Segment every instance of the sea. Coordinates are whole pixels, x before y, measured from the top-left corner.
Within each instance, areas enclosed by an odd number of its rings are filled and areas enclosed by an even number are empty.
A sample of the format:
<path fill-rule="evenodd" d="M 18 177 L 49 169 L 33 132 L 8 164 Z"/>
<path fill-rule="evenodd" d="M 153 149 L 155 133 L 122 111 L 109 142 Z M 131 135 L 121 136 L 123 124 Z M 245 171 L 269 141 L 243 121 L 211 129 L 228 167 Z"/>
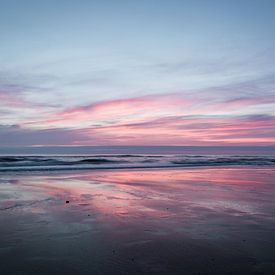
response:
<path fill-rule="evenodd" d="M 106 169 L 147 168 L 191 167 L 202 166 L 249 166 L 253 165 L 260 166 L 275 166 L 275 146 L 182 146 L 36 146 L 34 147 L 0 147 L 0 172 L 25 171 L 63 170 Z"/>

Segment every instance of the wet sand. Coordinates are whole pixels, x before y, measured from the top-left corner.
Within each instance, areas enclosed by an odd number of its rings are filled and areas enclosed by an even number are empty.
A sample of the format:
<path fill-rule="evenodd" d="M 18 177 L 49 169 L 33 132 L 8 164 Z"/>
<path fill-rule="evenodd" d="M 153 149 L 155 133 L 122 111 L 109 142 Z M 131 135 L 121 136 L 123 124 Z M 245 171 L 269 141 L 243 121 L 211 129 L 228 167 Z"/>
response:
<path fill-rule="evenodd" d="M 13 173 L 15 174 L 1 173 L 0 180 L 0 274 L 182 274 L 275 274 L 275 168 L 265 167 L 229 167 L 210 168 L 199 168 L 90 171 Z"/>

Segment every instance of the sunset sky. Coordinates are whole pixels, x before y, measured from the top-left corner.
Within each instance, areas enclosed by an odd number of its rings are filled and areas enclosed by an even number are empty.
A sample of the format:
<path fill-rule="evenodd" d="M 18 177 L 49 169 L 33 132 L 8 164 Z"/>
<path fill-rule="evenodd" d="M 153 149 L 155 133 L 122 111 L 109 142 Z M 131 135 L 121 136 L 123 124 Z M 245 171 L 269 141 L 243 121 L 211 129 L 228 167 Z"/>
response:
<path fill-rule="evenodd" d="M 105 0 L 96 1 L 88 0 L 0 0 L 0 146 L 65 145 L 275 145 L 275 1 L 259 0 L 212 1 L 198 0 L 141 0 L 137 1 Z"/>

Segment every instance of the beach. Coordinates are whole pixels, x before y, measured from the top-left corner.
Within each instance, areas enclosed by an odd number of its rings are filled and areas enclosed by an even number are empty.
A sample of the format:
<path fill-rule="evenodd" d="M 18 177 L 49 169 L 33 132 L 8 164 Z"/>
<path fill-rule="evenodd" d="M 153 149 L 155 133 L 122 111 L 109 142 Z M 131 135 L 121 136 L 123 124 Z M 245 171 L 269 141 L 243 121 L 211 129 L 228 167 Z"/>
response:
<path fill-rule="evenodd" d="M 0 274 L 7 274 L 275 274 L 275 268 L 275 181 L 275 166 L 255 166 L 188 167 L 133 169 L 115 169 L 60 171 L 44 171 L 2 172 L 0 179 Z"/>

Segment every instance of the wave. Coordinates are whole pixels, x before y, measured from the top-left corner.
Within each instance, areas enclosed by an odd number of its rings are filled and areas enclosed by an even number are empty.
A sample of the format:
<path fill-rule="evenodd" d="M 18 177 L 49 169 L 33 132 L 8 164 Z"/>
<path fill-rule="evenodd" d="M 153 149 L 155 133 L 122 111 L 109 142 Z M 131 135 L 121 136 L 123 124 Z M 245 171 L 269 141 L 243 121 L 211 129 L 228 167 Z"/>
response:
<path fill-rule="evenodd" d="M 135 168 L 149 168 L 172 167 L 209 166 L 224 166 L 241 165 L 245 166 L 250 165 L 265 165 L 270 166 L 275 165 L 275 156 L 215 156 L 211 155 L 205 156 L 196 155 L 192 156 L 188 155 L 155 155 L 157 156 L 149 155 L 94 155 L 92 156 L 0 156 L 0 172 L 11 171 L 23 171 L 56 170 L 90 169 L 112 169 Z"/>

